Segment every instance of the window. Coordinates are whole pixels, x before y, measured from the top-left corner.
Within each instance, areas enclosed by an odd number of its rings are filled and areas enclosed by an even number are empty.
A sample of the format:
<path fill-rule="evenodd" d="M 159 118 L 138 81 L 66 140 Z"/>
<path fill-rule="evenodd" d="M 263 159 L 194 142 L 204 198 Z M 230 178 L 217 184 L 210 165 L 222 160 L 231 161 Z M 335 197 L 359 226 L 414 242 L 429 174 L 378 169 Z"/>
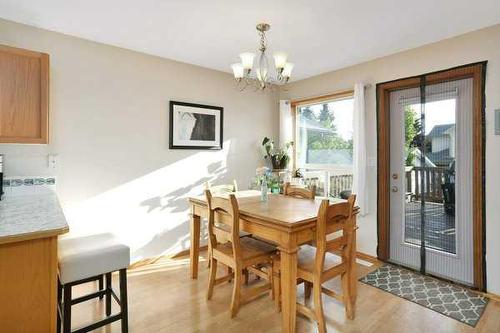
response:
<path fill-rule="evenodd" d="M 353 139 L 353 118 L 354 100 L 352 94 L 344 95 L 339 98 L 325 99 L 295 104 L 296 119 L 295 138 L 296 145 L 295 166 L 301 170 L 306 179 L 310 178 L 322 191 L 324 195 L 333 196 L 338 196 L 341 191 L 352 189 Z"/>

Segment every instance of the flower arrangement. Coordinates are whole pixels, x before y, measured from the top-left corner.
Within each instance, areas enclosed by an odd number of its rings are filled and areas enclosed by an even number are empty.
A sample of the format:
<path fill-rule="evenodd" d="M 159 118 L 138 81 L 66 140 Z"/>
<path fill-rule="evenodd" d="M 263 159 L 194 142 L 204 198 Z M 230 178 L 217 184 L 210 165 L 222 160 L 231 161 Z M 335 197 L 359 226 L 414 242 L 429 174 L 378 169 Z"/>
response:
<path fill-rule="evenodd" d="M 269 168 L 264 166 L 265 167 L 260 167 L 256 169 L 256 185 L 260 186 L 265 185 L 265 187 L 270 189 L 274 193 L 279 193 L 280 189 L 280 182 L 279 177 L 278 177 L 274 175 L 273 174 Z"/>
<path fill-rule="evenodd" d="M 279 148 L 275 148 L 274 141 L 267 137 L 263 138 L 262 145 L 265 154 L 264 157 L 268 162 L 269 160 L 273 170 L 281 170 L 286 169 L 290 160 L 290 157 L 288 153 L 289 148 L 293 146 L 293 141 L 286 143 L 284 147 Z"/>
<path fill-rule="evenodd" d="M 256 169 L 256 178 L 258 183 L 261 184 L 264 182 L 269 183 L 270 179 L 271 181 L 272 175 L 271 170 L 267 167 L 263 166 Z"/>

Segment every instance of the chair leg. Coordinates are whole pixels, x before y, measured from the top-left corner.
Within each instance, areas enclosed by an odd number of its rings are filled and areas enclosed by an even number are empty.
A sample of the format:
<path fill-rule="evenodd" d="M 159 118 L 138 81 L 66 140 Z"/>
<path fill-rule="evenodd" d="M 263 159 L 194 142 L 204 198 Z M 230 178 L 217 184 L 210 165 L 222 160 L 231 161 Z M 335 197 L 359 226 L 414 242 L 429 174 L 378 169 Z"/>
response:
<path fill-rule="evenodd" d="M 246 269 L 244 269 L 243 272 L 244 277 L 244 281 L 245 285 L 248 285 L 249 281 L 249 271 Z"/>
<path fill-rule="evenodd" d="M 309 299 L 311 295 L 312 285 L 310 282 L 306 281 L 304 281 L 304 294 L 305 300 L 307 300 Z"/>
<path fill-rule="evenodd" d="M 278 312 L 281 312 L 281 285 L 279 269 L 279 262 L 277 261 L 273 261 L 273 279 L 274 299 L 275 305 Z"/>
<path fill-rule="evenodd" d="M 68 284 L 63 286 L 63 295 L 64 299 L 63 310 L 63 333 L 71 333 L 71 310 L 72 290 L 72 286 Z"/>
<path fill-rule="evenodd" d="M 211 258 L 210 267 L 209 279 L 209 283 L 207 293 L 207 300 L 210 300 L 213 294 L 213 290 L 215 283 L 216 276 L 217 270 L 217 260 L 213 258 Z"/>
<path fill-rule="evenodd" d="M 240 268 L 236 268 L 235 271 L 235 279 L 234 283 L 233 290 L 231 305 L 231 318 L 235 318 L 237 314 L 239 311 L 241 296 L 241 288 L 243 276 L 242 275 L 242 271 Z"/>
<path fill-rule="evenodd" d="M 232 268 L 228 266 L 226 267 L 227 275 L 231 275 L 232 273 Z M 229 278 L 228 283 L 231 283 L 232 279 L 230 279 Z"/>
<path fill-rule="evenodd" d="M 314 310 L 316 317 L 316 318 L 318 325 L 318 332 L 321 333 L 326 333 L 326 325 L 324 317 L 322 302 L 322 297 L 321 284 L 318 280 L 317 282 L 313 284 L 313 292 Z"/>
<path fill-rule="evenodd" d="M 104 284 L 104 275 L 101 275 L 98 280 L 98 285 L 99 291 L 103 290 Z M 102 300 L 103 298 L 103 296 L 100 296 L 99 299 Z"/>
<path fill-rule="evenodd" d="M 107 273 L 105 274 L 106 278 L 106 295 L 105 306 L 106 316 L 110 316 L 111 314 L 111 305 L 112 297 L 111 293 L 112 283 L 112 277 L 111 273 Z"/>
<path fill-rule="evenodd" d="M 59 276 L 58 275 L 57 282 L 57 333 L 59 333 L 61 332 L 62 320 L 61 316 L 62 306 L 62 296 L 63 292 L 61 283 L 60 282 Z"/>
<path fill-rule="evenodd" d="M 354 319 L 354 306 L 352 303 L 352 299 L 350 293 L 350 282 L 349 275 L 345 272 L 341 274 L 342 286 L 343 302 L 344 304 L 346 313 L 346 317 L 351 320 Z"/>
<path fill-rule="evenodd" d="M 207 251 L 207 268 L 210 268 L 211 264 L 212 254 L 211 248 L 210 241 L 208 242 Z"/>
<path fill-rule="evenodd" d="M 275 298 L 274 280 L 274 272 L 272 264 L 271 265 L 267 270 L 268 276 L 268 281 L 271 287 L 270 292 L 271 299 L 274 300 Z"/>
<path fill-rule="evenodd" d="M 121 325 L 121 332 L 124 333 L 128 333 L 128 306 L 127 283 L 127 273 L 126 269 L 121 269 L 119 272 L 120 287 L 120 291 Z M 110 279 L 111 281 L 111 276 Z"/>

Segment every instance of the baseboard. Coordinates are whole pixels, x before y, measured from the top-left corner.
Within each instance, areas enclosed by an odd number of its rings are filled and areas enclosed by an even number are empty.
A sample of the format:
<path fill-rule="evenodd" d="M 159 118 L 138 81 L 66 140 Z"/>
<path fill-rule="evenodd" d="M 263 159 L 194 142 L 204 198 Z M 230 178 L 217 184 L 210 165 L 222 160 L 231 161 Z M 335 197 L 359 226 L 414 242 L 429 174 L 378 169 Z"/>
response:
<path fill-rule="evenodd" d="M 495 294 L 487 292 L 481 292 L 479 293 L 486 297 L 494 301 L 499 302 L 500 302 L 500 295 Z"/>
<path fill-rule="evenodd" d="M 359 259 L 375 264 L 379 264 L 381 262 L 378 260 L 379 259 L 375 257 L 362 252 L 356 252 L 356 257 Z"/>
<path fill-rule="evenodd" d="M 134 269 L 142 267 L 156 263 L 159 261 L 164 260 L 173 259 L 188 255 L 189 255 L 190 249 L 186 249 L 188 250 L 184 250 L 177 253 L 166 255 L 160 255 L 155 257 L 142 259 L 133 263 L 129 266 L 129 269 Z M 205 246 L 200 246 L 200 251 L 208 250 L 207 249 L 207 245 L 203 245 Z"/>
<path fill-rule="evenodd" d="M 143 259 L 133 263 L 129 267 L 129 269 L 139 268 L 144 266 L 153 264 L 161 260 L 173 259 L 189 255 L 190 249 L 186 249 L 177 253 L 168 255 L 162 255 L 155 257 Z M 375 264 L 379 264 L 381 262 L 375 257 L 362 252 L 357 252 L 356 257 L 362 260 Z M 200 251 L 207 250 L 207 245 L 203 245 L 205 246 L 200 246 Z M 493 299 L 494 297 L 487 296 Z M 498 297 L 500 301 L 500 296 L 495 296 Z"/>
<path fill-rule="evenodd" d="M 188 249 L 180 252 L 171 256 L 171 258 L 176 258 L 184 256 L 189 255 L 190 251 L 190 249 Z M 203 245 L 202 247 L 201 245 L 199 251 L 203 251 L 208 249 L 208 245 Z"/>

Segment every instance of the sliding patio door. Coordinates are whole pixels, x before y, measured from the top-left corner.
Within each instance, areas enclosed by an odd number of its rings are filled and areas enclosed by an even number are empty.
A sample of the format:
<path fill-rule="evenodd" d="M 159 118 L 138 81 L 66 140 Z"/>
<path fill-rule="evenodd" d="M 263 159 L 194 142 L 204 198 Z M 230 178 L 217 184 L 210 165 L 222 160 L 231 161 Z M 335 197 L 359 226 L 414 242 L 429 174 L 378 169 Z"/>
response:
<path fill-rule="evenodd" d="M 468 285 L 474 285 L 473 194 L 473 77 L 432 84 L 428 84 L 423 77 L 419 85 L 413 88 L 390 91 L 389 96 L 390 120 L 390 177 L 389 182 L 390 196 L 390 261 L 405 266 Z"/>

